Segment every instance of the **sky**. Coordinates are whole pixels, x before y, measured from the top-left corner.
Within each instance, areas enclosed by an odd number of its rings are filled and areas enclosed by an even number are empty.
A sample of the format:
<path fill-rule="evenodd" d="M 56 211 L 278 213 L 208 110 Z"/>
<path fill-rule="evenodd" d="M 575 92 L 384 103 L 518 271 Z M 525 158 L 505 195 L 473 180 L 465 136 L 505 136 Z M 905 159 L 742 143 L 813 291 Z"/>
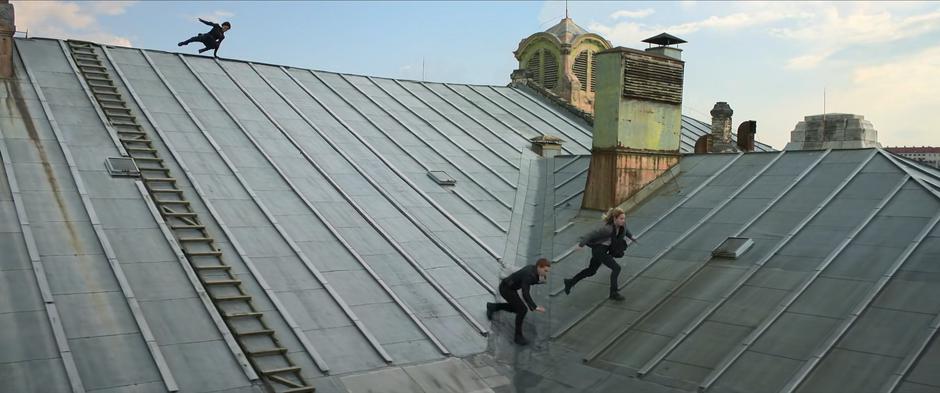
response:
<path fill-rule="evenodd" d="M 641 40 L 665 31 L 689 42 L 681 46 L 686 67 L 682 113 L 709 122 L 709 111 L 716 101 L 727 101 L 734 110 L 734 123 L 757 120 L 757 139 L 780 149 L 789 141 L 789 133 L 804 116 L 826 112 L 860 114 L 873 123 L 884 146 L 940 146 L 940 8 L 940 2 L 724 2 L 702 1 L 657 2 L 569 1 L 568 14 L 579 25 L 608 39 L 615 46 L 645 48 Z M 518 63 L 512 53 L 523 38 L 556 24 L 566 14 L 564 1 L 414 1 L 314 2 L 190 1 L 14 1 L 17 29 L 33 36 L 83 39 L 116 45 L 195 53 L 197 45 L 178 49 L 176 43 L 206 29 L 196 18 L 231 22 L 233 26 L 218 54 L 222 57 L 355 74 L 458 83 L 505 85 Z"/>

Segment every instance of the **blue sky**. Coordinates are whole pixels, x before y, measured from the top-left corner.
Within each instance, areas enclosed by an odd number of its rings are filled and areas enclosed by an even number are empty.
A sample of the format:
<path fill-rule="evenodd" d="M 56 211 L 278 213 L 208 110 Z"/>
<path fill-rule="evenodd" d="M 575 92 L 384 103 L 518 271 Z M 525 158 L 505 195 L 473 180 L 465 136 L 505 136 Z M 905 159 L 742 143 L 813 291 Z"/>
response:
<path fill-rule="evenodd" d="M 683 113 L 708 121 L 708 112 L 715 101 L 727 101 L 733 107 L 735 123 L 753 119 L 758 121 L 758 139 L 782 149 L 796 123 L 806 115 L 822 113 L 825 87 L 827 112 L 860 113 L 874 124 L 883 145 L 940 145 L 940 33 L 940 3 L 932 2 L 608 2 L 570 1 L 569 14 L 580 26 L 606 37 L 615 45 L 642 48 L 640 40 L 665 31 L 690 41 L 682 46 L 686 69 Z M 564 1 L 411 2 L 376 1 L 368 2 L 160 2 L 15 1 L 18 30 L 29 30 L 30 36 L 69 37 L 151 49 L 178 50 L 175 43 L 205 29 L 194 19 L 199 16 L 234 23 L 219 56 L 324 70 L 412 79 L 424 78 L 433 81 L 505 85 L 517 63 L 511 54 L 522 38 L 552 26 L 564 16 Z M 195 45 L 183 49 L 195 53 Z"/>

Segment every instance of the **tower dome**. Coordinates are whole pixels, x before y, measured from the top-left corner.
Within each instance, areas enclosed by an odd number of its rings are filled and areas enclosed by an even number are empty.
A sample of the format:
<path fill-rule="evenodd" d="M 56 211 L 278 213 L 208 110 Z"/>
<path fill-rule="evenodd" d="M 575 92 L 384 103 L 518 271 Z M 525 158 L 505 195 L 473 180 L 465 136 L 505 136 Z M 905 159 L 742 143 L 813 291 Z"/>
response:
<path fill-rule="evenodd" d="M 594 75 L 596 68 L 594 58 L 595 53 L 611 48 L 610 42 L 597 34 L 591 33 L 576 24 L 571 18 L 565 17 L 560 22 L 543 32 L 536 33 L 522 40 L 514 54 L 519 63 L 519 68 L 513 74 L 513 83 L 523 83 L 539 89 L 544 89 L 558 96 L 579 109 L 592 114 L 595 85 Z"/>

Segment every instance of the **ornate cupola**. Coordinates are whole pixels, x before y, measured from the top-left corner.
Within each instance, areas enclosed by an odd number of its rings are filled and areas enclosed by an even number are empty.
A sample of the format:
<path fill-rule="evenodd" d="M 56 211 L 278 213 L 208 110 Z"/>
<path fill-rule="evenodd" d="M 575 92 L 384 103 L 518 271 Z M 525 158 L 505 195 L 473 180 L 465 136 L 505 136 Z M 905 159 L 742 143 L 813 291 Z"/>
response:
<path fill-rule="evenodd" d="M 519 68 L 513 74 L 513 83 L 525 85 L 550 92 L 584 112 L 593 114 L 594 108 L 596 62 L 594 58 L 595 53 L 611 48 L 610 42 L 596 34 L 587 32 L 567 17 L 546 31 L 536 33 L 522 40 L 514 54 L 519 63 Z"/>

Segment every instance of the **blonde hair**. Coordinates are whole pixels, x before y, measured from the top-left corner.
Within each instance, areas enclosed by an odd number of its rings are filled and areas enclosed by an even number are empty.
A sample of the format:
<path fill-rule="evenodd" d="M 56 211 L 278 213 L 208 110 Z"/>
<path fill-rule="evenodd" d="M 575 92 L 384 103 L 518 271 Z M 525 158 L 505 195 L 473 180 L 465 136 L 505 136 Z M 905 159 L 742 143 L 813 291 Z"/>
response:
<path fill-rule="evenodd" d="M 617 207 L 613 207 L 608 210 L 602 217 L 603 221 L 608 224 L 612 224 L 615 219 L 621 215 L 625 214 L 624 209 Z"/>

